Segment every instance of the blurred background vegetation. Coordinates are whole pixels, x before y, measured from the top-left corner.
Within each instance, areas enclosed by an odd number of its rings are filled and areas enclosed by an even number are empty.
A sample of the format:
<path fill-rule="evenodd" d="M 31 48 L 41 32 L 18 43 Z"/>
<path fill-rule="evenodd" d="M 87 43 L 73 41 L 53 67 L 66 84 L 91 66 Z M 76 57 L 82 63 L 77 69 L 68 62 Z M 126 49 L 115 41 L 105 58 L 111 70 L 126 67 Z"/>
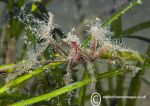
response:
<path fill-rule="evenodd" d="M 24 26 L 17 18 L 18 13 L 23 5 L 28 5 L 33 11 L 32 11 L 39 19 L 42 13 L 49 11 L 53 13 L 55 22 L 64 33 L 69 32 L 74 26 L 77 30 L 78 35 L 81 39 L 85 39 L 86 36 L 81 36 L 85 34 L 86 25 L 90 25 L 97 17 L 104 21 L 106 20 L 115 13 L 127 5 L 134 0 L 31 0 L 0 0 L 0 60 L 0 64 L 15 63 L 25 58 L 26 54 L 26 47 L 23 40 L 24 34 Z M 112 31 L 114 32 L 117 38 L 121 38 L 128 48 L 129 47 L 139 52 L 148 56 L 150 55 L 150 13 L 150 0 L 144 0 L 144 2 L 139 6 L 133 8 L 125 14 L 116 20 L 111 26 Z M 102 99 L 102 106 L 149 106 L 150 102 L 150 81 L 149 77 L 150 73 L 149 71 L 143 71 L 137 73 L 135 77 L 131 77 L 131 75 L 120 75 L 116 77 L 109 78 L 98 81 L 96 85 L 96 91 L 103 95 L 146 95 L 146 99 L 137 99 L 132 100 L 118 99 L 119 100 L 111 99 Z M 54 90 L 63 86 L 62 77 L 65 73 L 62 69 L 55 67 L 55 69 L 50 69 L 52 70 L 35 77 L 19 86 L 25 86 L 18 92 L 22 92 L 21 95 L 17 93 L 10 95 L 4 96 L 2 99 L 0 95 L 0 106 L 5 106 L 8 104 L 37 95 L 49 92 Z M 60 105 L 65 106 L 69 105 L 67 101 L 68 98 L 65 93 L 58 98 L 57 97 L 52 100 L 37 103 L 35 106 L 47 106 Z M 90 95 L 93 91 L 85 88 L 85 87 L 89 88 L 90 85 L 82 87 L 84 88 L 81 89 L 86 90 L 85 101 L 86 102 L 81 102 L 76 100 L 78 97 L 77 92 L 81 92 L 78 90 L 76 90 L 75 95 L 73 92 L 71 99 L 71 105 L 81 105 L 90 106 Z M 112 67 L 109 63 L 107 65 L 105 61 L 95 62 L 95 67 L 99 72 L 112 71 L 120 68 L 118 67 Z M 86 70 L 85 66 L 81 64 L 74 67 L 74 81 L 82 79 L 83 71 L 77 71 L 80 69 Z M 4 84 L 4 80 L 5 74 L 4 75 L 0 73 L 0 86 Z M 56 36 L 64 34 L 60 34 L 56 31 L 57 32 Z M 34 7 L 34 6 L 38 7 L 34 11 Z M 49 58 L 46 54 L 44 58 Z M 59 74 L 61 77 L 57 78 Z M 61 67 L 66 67 L 65 65 Z"/>

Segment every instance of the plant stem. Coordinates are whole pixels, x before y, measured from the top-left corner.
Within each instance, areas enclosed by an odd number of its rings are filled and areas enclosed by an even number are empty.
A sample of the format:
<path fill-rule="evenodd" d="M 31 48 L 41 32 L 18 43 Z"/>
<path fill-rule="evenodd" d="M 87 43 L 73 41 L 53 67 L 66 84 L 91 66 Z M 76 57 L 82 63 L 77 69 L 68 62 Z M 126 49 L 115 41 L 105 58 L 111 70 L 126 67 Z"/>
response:
<path fill-rule="evenodd" d="M 136 75 L 131 81 L 129 87 L 128 94 L 126 95 L 131 96 L 137 96 L 140 90 L 141 82 L 140 78 L 142 74 L 144 71 L 139 71 Z M 125 106 L 136 106 L 136 103 L 137 99 L 132 99 L 134 100 L 128 99 L 127 98 Z"/>
<path fill-rule="evenodd" d="M 15 65 L 18 65 L 16 64 L 6 64 L 8 65 L 4 65 L 0 66 L 0 73 L 10 73 L 14 71 L 15 71 L 16 67 L 15 69 Z M 52 62 L 52 63 L 61 62 L 66 62 L 66 60 L 60 61 L 53 61 L 53 62 L 50 60 L 46 60 L 42 61 L 36 61 L 35 64 L 38 65 L 46 65 Z M 23 63 L 22 62 L 22 64 L 23 64 Z"/>
<path fill-rule="evenodd" d="M 129 87 L 128 94 L 126 95 L 131 96 L 137 96 L 139 93 L 141 87 L 141 83 L 142 83 L 140 78 L 141 78 L 142 75 L 144 75 L 145 71 L 139 71 L 136 75 L 131 81 Z M 128 105 L 133 106 L 137 105 L 136 104 L 137 99 L 135 99 L 132 101 L 128 99 L 127 98 L 125 106 L 130 106 Z M 150 51 L 150 46 L 149 46 L 146 52 L 147 56 Z"/>
<path fill-rule="evenodd" d="M 15 103 L 9 106 L 24 106 L 39 102 L 45 100 L 49 100 L 55 97 L 64 93 L 69 92 L 73 90 L 84 86 L 93 82 L 92 81 L 89 77 L 88 79 L 83 79 L 85 80 L 79 81 L 77 82 L 61 88 L 52 92 L 45 94 L 29 99 L 23 100 L 19 102 Z M 107 72 L 100 74 L 97 75 L 97 79 L 107 78 L 110 77 L 114 76 L 128 72 L 130 71 L 124 70 L 117 70 L 112 72 Z"/>
<path fill-rule="evenodd" d="M 146 29 L 150 27 L 150 20 L 148 21 L 146 21 L 137 25 L 134 26 L 127 29 L 122 32 L 123 35 L 127 35 L 132 34 L 136 32 L 140 31 L 144 29 Z"/>
<path fill-rule="evenodd" d="M 85 100 L 86 90 L 86 86 L 84 86 L 80 88 L 79 97 L 79 104 L 80 106 L 84 106 Z M 83 79 L 82 77 L 83 80 L 87 78 L 88 77 L 88 73 L 86 69 L 83 74 Z"/>
<path fill-rule="evenodd" d="M 114 33 L 115 31 L 115 37 L 117 37 L 121 40 L 120 38 L 122 33 L 122 17 L 119 17 L 117 20 L 116 19 L 112 25 L 113 27 L 112 26 Z M 117 84 L 116 88 L 116 92 L 115 92 L 117 96 L 122 96 L 123 94 L 124 77 L 126 76 L 122 75 L 118 75 L 116 79 L 116 84 Z M 118 106 L 123 106 L 123 102 L 121 98 L 116 100 L 118 101 L 117 102 Z M 117 68 L 119 68 L 118 66 Z"/>
<path fill-rule="evenodd" d="M 43 66 L 36 70 L 31 73 L 26 74 L 16 79 L 9 83 L 8 82 L 8 87 L 11 88 L 25 81 L 30 78 L 31 78 L 36 75 L 42 72 L 49 67 L 53 67 L 58 66 L 63 63 L 59 62 L 56 63 L 57 62 L 55 62 L 53 63 L 51 63 L 47 65 Z M 0 94 L 2 94 L 6 92 L 7 90 L 6 86 L 2 86 L 0 89 Z"/>
<path fill-rule="evenodd" d="M 125 51 L 118 51 L 118 56 L 126 59 L 127 60 L 133 60 L 138 62 L 139 63 L 143 64 L 145 62 L 148 64 L 144 67 L 149 66 L 150 62 L 150 59 L 149 58 L 145 56 L 135 52 L 136 53 Z M 0 66 L 0 72 L 9 73 L 9 72 L 13 72 L 15 69 L 15 64 L 6 64 L 8 65 L 4 65 Z M 100 56 L 101 59 L 113 59 L 113 55 L 112 57 L 111 52 L 107 51 L 105 52 L 103 52 Z M 37 61 L 37 64 L 42 64 L 40 63 L 44 64 L 46 62 L 42 61 L 44 62 L 40 61 Z M 66 60 L 63 60 L 64 63 Z"/>
<path fill-rule="evenodd" d="M 134 7 L 142 3 L 139 3 L 145 1 L 143 0 L 142 0 L 139 2 L 139 0 L 137 0 L 131 3 L 129 4 L 131 5 L 129 5 L 123 9 L 117 12 L 103 24 L 102 27 L 105 27 L 109 25 L 113 22 L 119 18 L 117 17 L 119 17 Z"/>

